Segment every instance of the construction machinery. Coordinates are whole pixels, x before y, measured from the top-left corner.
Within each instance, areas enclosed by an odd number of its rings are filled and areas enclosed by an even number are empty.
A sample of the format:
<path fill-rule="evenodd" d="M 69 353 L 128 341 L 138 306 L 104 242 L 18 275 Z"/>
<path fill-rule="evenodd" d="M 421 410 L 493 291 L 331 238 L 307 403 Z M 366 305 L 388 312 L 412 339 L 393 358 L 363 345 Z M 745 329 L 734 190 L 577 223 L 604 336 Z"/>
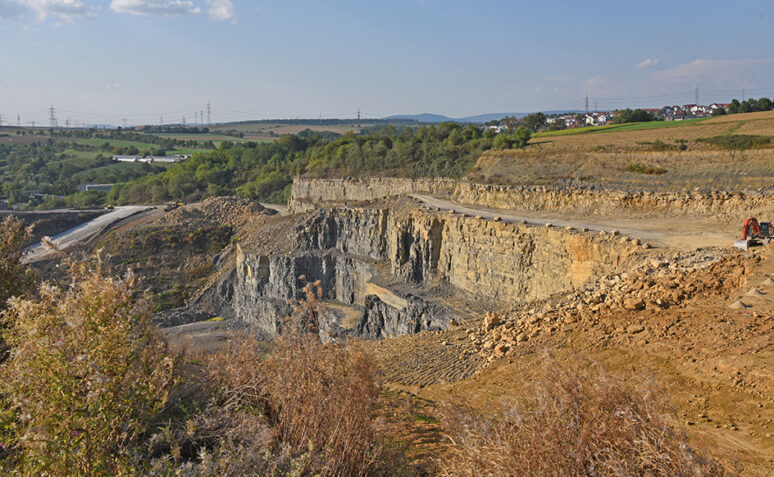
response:
<path fill-rule="evenodd" d="M 183 206 L 185 204 L 182 202 L 178 201 L 167 205 L 164 210 L 166 211 L 164 212 L 168 212 L 170 211 L 178 208 Z"/>
<path fill-rule="evenodd" d="M 742 233 L 742 239 L 734 241 L 734 247 L 747 250 L 751 247 L 755 246 L 768 244 L 771 239 L 772 228 L 770 222 L 760 222 L 760 224 L 756 218 L 749 218 L 744 221 Z"/>

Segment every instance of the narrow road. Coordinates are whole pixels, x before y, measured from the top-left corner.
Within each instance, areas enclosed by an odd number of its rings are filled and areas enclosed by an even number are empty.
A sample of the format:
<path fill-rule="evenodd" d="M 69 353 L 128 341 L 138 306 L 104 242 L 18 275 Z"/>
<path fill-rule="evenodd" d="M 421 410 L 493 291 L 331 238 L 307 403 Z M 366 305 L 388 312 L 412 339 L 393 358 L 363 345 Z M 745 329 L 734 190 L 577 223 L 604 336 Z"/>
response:
<path fill-rule="evenodd" d="M 122 206 L 116 208 L 112 211 L 51 238 L 51 240 L 58 250 L 63 250 L 75 244 L 81 243 L 86 241 L 105 230 L 109 226 L 114 223 L 141 212 L 155 208 L 152 206 Z M 39 243 L 28 247 L 23 263 L 33 263 L 47 258 L 55 252 L 45 248 Z"/>
<path fill-rule="evenodd" d="M 287 206 L 283 205 L 275 204 L 264 203 L 260 203 L 263 207 L 276 211 L 280 216 L 284 216 L 289 215 L 289 211 Z"/>
<path fill-rule="evenodd" d="M 489 219 L 500 217 L 504 222 L 515 223 L 525 221 L 529 224 L 542 226 L 549 223 L 559 227 L 571 226 L 579 229 L 584 227 L 590 230 L 610 232 L 616 230 L 623 235 L 638 239 L 652 245 L 688 249 L 713 246 L 730 247 L 734 241 L 733 234 L 722 230 L 722 227 L 715 227 L 711 231 L 705 226 L 683 219 L 668 219 L 664 218 L 640 220 L 635 217 L 630 219 L 599 217 L 569 217 L 546 213 L 502 210 L 466 205 L 424 194 L 410 194 L 410 196 L 422 202 L 425 206 L 447 211 L 451 210 L 473 216 L 479 216 Z"/>

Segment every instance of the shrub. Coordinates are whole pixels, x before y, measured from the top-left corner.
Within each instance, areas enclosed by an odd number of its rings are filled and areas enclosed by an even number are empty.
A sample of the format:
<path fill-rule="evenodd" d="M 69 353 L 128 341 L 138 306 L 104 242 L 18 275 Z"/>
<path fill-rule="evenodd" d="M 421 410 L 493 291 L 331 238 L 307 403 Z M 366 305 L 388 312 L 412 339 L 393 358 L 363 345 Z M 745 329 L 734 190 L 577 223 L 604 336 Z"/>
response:
<path fill-rule="evenodd" d="M 20 263 L 24 252 L 24 247 L 31 235 L 30 229 L 24 227 L 23 222 L 13 217 L 8 216 L 0 224 L 0 312 L 4 309 L 9 298 L 23 294 L 32 286 L 33 278 L 28 269 Z"/>
<path fill-rule="evenodd" d="M 115 474 L 131 473 L 136 444 L 152 418 L 164 405 L 172 375 L 172 362 L 166 355 L 165 344 L 150 321 L 151 313 L 145 300 L 133 300 L 133 279 L 117 280 L 102 277 L 101 269 L 88 276 L 81 271 L 71 288 L 65 291 L 45 284 L 39 289 L 39 299 L 34 301 L 15 299 L 4 316 L 6 327 L 3 336 L 12 348 L 10 357 L 0 369 L 0 442 L 4 444 L 0 465 L 6 470 L 23 474 L 52 475 Z"/>
<path fill-rule="evenodd" d="M 564 368 L 555 363 L 549 363 L 532 389 L 513 403 L 507 404 L 493 417 L 485 417 L 474 413 L 464 406 L 448 406 L 443 413 L 443 422 L 453 443 L 452 456 L 441 463 L 443 473 L 450 475 L 549 475 L 576 476 L 601 475 L 662 475 L 679 476 L 724 475 L 725 471 L 719 464 L 703 456 L 687 446 L 685 433 L 668 425 L 667 414 L 676 419 L 667 399 L 649 379 L 638 380 L 645 384 L 638 389 L 604 372 L 595 364 L 579 363 L 570 368 Z"/>
<path fill-rule="evenodd" d="M 637 163 L 631 163 L 626 167 L 626 171 L 629 172 L 641 174 L 655 175 L 659 175 L 666 174 L 667 170 L 659 167 L 647 166 Z"/>
<path fill-rule="evenodd" d="M 525 148 L 531 137 L 531 131 L 526 127 L 522 126 L 511 134 L 500 134 L 496 136 L 493 145 L 494 148 L 498 149 Z"/>
<path fill-rule="evenodd" d="M 317 315 L 321 309 L 317 284 L 309 284 L 305 289 L 307 297 L 296 306 L 296 311 L 308 315 L 286 326 L 283 334 L 275 339 L 270 355 L 263 352 L 255 337 L 245 336 L 234 338 L 225 349 L 205 358 L 204 365 L 210 398 L 205 410 L 193 416 L 187 424 L 159 440 L 166 442 L 176 462 L 160 459 L 154 463 L 154 472 L 162 476 L 171 470 L 182 471 L 187 475 L 363 475 L 386 474 L 397 465 L 385 443 L 384 433 L 376 423 L 381 387 L 372 357 L 358 343 L 322 344 L 317 335 Z"/>
<path fill-rule="evenodd" d="M 758 135 L 737 135 L 731 134 L 698 139 L 697 141 L 705 142 L 725 149 L 743 150 L 762 147 L 769 144 L 772 141 L 770 137 Z"/>

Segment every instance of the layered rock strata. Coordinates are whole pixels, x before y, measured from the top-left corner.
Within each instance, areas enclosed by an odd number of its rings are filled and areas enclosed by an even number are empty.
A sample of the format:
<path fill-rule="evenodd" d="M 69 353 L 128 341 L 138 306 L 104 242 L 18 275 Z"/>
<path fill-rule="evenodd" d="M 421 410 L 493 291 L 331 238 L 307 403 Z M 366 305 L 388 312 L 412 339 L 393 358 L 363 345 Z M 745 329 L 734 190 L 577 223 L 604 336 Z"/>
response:
<path fill-rule="evenodd" d="M 300 221 L 286 239 L 283 252 L 238 247 L 233 292 L 234 313 L 268 335 L 276 334 L 282 327 L 281 317 L 291 314 L 289 301 L 300 299 L 304 283 L 319 281 L 324 300 L 351 307 L 362 315 L 355 325 L 347 327 L 334 317 L 328 317 L 324 327 L 331 335 L 346 334 L 377 338 L 447 327 L 452 319 L 459 318 L 448 304 L 457 296 L 484 303 L 506 303 L 539 299 L 583 285 L 587 281 L 616 269 L 639 250 L 635 243 L 622 238 L 570 230 L 505 223 L 418 209 L 408 200 L 396 207 L 339 207 L 320 210 Z M 437 293 L 438 288 L 447 290 L 447 299 Z"/>
<path fill-rule="evenodd" d="M 382 198 L 417 193 L 430 193 L 434 194 L 446 191 L 450 191 L 456 186 L 457 180 L 442 178 L 421 178 L 417 179 L 401 178 L 383 178 L 379 177 L 348 179 L 309 179 L 297 177 L 293 182 L 288 208 L 293 212 L 306 212 L 322 206 L 338 205 L 353 202 L 369 201 Z"/>

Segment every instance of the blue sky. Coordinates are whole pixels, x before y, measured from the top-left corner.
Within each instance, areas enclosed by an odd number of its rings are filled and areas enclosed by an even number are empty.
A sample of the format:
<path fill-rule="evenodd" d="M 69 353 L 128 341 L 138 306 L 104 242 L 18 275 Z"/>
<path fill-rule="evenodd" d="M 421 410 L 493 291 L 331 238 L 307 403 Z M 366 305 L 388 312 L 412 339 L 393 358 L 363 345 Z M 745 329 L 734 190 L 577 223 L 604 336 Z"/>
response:
<path fill-rule="evenodd" d="M 583 108 L 585 94 L 600 109 L 692 103 L 697 85 L 701 102 L 726 101 L 745 92 L 748 97 L 774 96 L 774 3 L 767 1 L 554 1 L 550 2 L 405 0 L 386 2 L 347 1 L 179 0 L 0 0 L 0 112 L 4 122 L 48 121 L 47 107 L 53 104 L 60 122 L 118 123 L 145 123 L 193 121 L 195 113 L 211 101 L 213 121 L 305 117 L 352 117 L 359 108 L 366 117 L 430 112 L 457 117 L 478 113 Z"/>

